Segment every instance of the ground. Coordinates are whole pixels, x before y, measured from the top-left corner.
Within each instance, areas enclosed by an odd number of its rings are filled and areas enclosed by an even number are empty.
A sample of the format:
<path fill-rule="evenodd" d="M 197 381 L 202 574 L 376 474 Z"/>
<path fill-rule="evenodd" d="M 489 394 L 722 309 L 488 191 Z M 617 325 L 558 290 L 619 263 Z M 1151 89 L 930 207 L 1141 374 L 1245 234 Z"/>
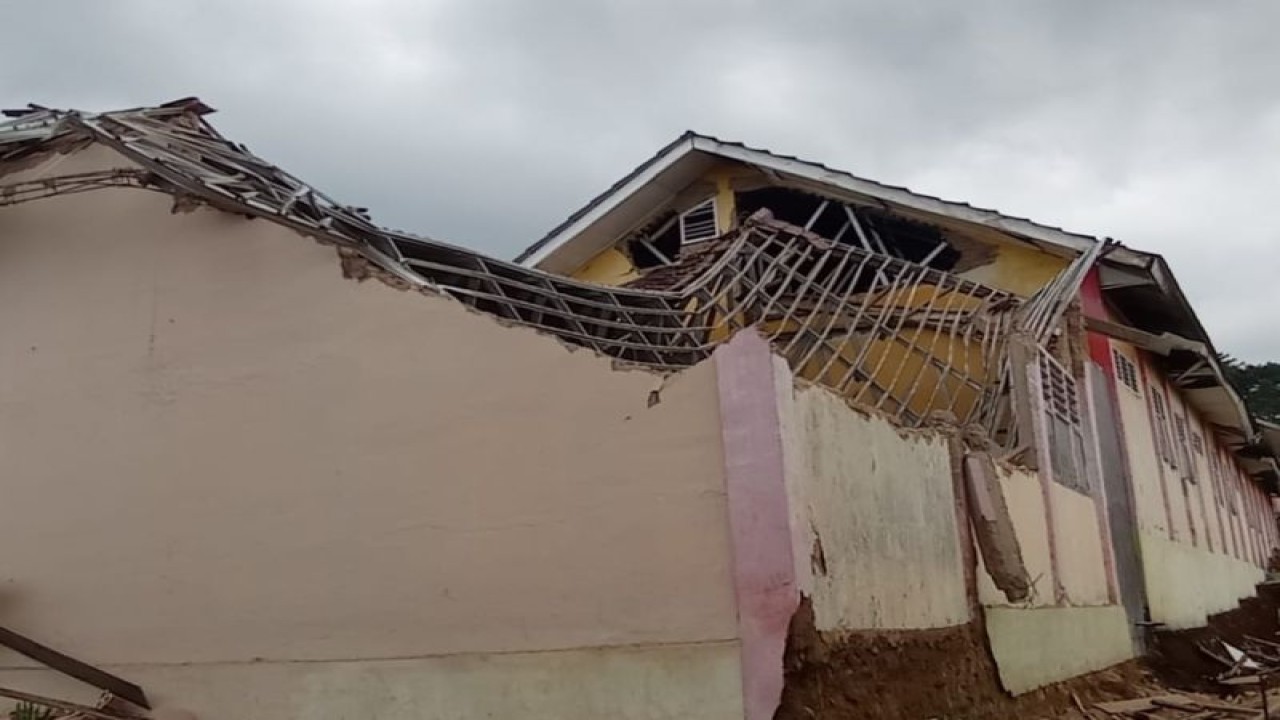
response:
<path fill-rule="evenodd" d="M 1151 656 L 1012 698 L 1001 688 L 980 622 L 940 630 L 862 633 L 833 637 L 814 631 L 811 608 L 805 603 L 793 621 L 787 656 L 787 683 L 778 720 L 862 720 L 876 718 L 887 720 L 1008 720 L 1101 718 L 1106 714 L 1090 709 L 1088 717 L 1080 710 L 1101 701 L 1122 700 L 1182 691 L 1221 692 L 1209 678 L 1224 669 L 1197 649 L 1197 642 L 1214 635 L 1233 643 L 1246 635 L 1275 639 L 1279 630 L 1280 590 L 1264 586 L 1259 598 L 1248 600 L 1238 609 L 1211 618 L 1208 628 L 1172 633 L 1153 633 Z"/>

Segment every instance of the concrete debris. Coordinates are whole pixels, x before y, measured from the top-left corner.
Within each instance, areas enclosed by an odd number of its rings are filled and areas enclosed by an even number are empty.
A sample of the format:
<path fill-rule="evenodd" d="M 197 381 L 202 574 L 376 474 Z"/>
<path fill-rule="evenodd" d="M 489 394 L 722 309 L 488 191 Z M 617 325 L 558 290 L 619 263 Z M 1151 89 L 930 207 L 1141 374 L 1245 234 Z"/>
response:
<path fill-rule="evenodd" d="M 1030 597 L 1032 585 L 1023 557 L 1011 515 L 1004 497 L 994 460 L 988 452 L 969 452 L 964 459 L 966 489 L 969 500 L 967 504 L 976 542 L 987 570 L 995 584 L 1011 602 L 1023 602 Z"/>

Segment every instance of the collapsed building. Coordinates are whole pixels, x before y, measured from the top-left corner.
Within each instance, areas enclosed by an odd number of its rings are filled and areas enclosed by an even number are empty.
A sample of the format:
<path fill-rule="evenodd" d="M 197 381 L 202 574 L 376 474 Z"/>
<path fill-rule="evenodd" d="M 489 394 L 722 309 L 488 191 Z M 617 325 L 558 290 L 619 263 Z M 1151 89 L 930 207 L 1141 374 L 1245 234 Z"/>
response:
<path fill-rule="evenodd" d="M 1256 421 L 1224 378 L 1211 342 L 1162 257 L 1115 243 L 869 181 L 825 166 L 691 133 L 676 139 L 511 262 L 383 227 L 217 133 L 198 99 L 97 114 L 28 107 L 0 125 L 0 324 L 4 329 L 0 424 L 6 492 L 0 531 L 12 552 L 1 625 L 98 667 L 77 672 L 10 642 L 0 685 L 85 702 L 127 676 L 134 703 L 189 710 L 201 718 L 292 717 L 772 718 L 834 715 L 821 698 L 898 703 L 901 718 L 974 711 L 965 699 L 977 682 L 1014 696 L 1141 656 L 1150 627 L 1191 628 L 1251 595 L 1277 542 L 1273 513 L 1280 433 Z M 927 694 L 910 689 L 941 647 L 952 666 Z"/>

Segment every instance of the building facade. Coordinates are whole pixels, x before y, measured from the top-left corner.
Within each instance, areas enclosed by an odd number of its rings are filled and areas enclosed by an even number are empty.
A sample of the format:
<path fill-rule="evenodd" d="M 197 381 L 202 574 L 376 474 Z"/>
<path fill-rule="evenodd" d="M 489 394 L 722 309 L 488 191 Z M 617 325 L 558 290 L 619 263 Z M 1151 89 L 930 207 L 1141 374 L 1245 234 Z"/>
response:
<path fill-rule="evenodd" d="M 974 715 L 993 693 L 1012 695 L 1121 663 L 1142 653 L 1144 627 L 1193 628 L 1252 594 L 1275 547 L 1275 449 L 1222 377 L 1211 344 L 1160 258 L 1121 246 L 856 178 L 821 166 L 692 134 L 680 138 L 511 263 L 385 229 L 216 134 L 200 101 L 103 114 L 29 110 L 0 126 L 0 355 L 0 452 L 7 502 L 0 506 L 0 536 L 12 552 L 0 624 L 143 687 L 154 708 L 206 717 L 803 718 L 820 695 L 857 704 L 884 695 L 903 717 L 949 710 Z M 92 704 L 100 688 L 5 650 L 0 686 Z M 911 671 L 944 648 L 949 662 L 936 693 L 913 692 Z M 837 679 L 839 667 L 857 667 L 866 683 Z"/>

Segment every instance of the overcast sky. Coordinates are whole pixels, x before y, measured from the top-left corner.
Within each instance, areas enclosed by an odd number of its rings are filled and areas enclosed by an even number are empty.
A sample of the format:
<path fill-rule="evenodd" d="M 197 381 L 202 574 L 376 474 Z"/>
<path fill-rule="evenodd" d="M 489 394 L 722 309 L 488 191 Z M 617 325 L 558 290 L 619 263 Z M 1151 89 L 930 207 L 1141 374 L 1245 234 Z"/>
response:
<path fill-rule="evenodd" d="M 28 2 L 6 7 L 0 54 L 0 104 L 112 109 L 196 95 L 220 111 L 211 119 L 223 132 L 345 202 L 370 207 L 377 221 L 508 258 L 686 128 L 811 159 L 875 179 L 1120 241 L 1166 255 L 1220 349 L 1248 360 L 1280 360 L 1274 290 L 1280 278 L 1280 3 L 1275 0 L 956 0 L 859 2 L 855 0 L 440 0 L 85 1 Z"/>

